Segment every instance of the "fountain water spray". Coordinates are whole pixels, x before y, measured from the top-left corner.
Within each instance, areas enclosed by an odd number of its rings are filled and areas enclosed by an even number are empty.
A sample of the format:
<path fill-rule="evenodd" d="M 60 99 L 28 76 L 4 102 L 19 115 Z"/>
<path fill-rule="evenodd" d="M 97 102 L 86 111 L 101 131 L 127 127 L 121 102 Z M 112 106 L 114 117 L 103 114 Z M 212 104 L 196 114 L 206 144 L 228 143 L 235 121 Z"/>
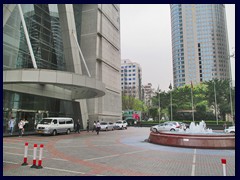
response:
<path fill-rule="evenodd" d="M 187 128 L 185 132 L 188 133 L 212 133 L 212 129 L 206 128 L 206 124 L 203 120 L 198 124 L 194 123 L 196 122 L 191 122 L 189 128 Z M 183 132 L 181 128 L 180 133 L 181 131 Z"/>

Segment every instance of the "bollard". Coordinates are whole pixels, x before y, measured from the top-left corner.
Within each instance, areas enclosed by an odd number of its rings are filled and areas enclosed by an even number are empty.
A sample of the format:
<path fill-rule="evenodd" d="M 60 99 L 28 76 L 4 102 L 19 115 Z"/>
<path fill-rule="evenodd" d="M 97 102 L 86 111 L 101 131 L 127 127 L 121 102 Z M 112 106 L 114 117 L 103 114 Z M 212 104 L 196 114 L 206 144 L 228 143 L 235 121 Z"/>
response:
<path fill-rule="evenodd" d="M 28 142 L 25 142 L 24 156 L 23 163 L 20 165 L 24 166 L 28 165 L 27 160 L 28 146 Z"/>
<path fill-rule="evenodd" d="M 226 176 L 226 159 L 221 159 L 223 167 L 223 176 Z"/>
<path fill-rule="evenodd" d="M 34 144 L 33 157 L 33 166 L 32 164 L 31 168 L 37 168 L 36 163 L 36 158 L 37 148 L 37 144 Z"/>
<path fill-rule="evenodd" d="M 43 168 L 42 165 L 42 154 L 44 145 L 42 144 L 41 143 L 40 148 L 39 157 L 37 169 L 39 169 Z"/>

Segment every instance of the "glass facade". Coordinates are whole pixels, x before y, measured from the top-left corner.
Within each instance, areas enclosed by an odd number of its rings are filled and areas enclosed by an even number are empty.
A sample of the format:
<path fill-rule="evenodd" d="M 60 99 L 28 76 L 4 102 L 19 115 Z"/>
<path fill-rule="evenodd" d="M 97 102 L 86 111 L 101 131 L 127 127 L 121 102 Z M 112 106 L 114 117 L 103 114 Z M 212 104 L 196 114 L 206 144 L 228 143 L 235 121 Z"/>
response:
<path fill-rule="evenodd" d="M 33 51 L 36 61 L 38 68 L 42 69 L 65 70 L 65 63 L 63 51 L 63 47 L 61 31 L 58 14 L 57 5 L 39 4 L 26 4 L 21 5 Z M 18 8 L 19 7 L 15 6 L 14 10 L 4 26 L 3 31 L 3 44 L 4 58 L 3 67 L 4 69 L 29 68 L 33 68 L 30 53 L 27 44 Z"/>
<path fill-rule="evenodd" d="M 35 129 L 36 125 L 42 118 L 47 117 L 71 117 L 77 119 L 82 116 L 79 110 L 79 103 L 70 101 L 66 101 L 52 98 L 33 95 L 23 93 L 19 93 L 10 91 L 4 91 L 3 94 L 4 99 L 3 100 L 3 133 L 8 133 L 8 123 L 9 117 L 14 117 L 16 121 L 14 132 L 18 132 L 17 123 L 23 118 L 28 121 L 25 128 L 25 132 L 32 131 Z"/>
<path fill-rule="evenodd" d="M 228 66 L 229 56 L 227 33 L 225 13 L 225 6 L 222 4 L 172 4 L 171 7 L 172 40 L 173 66 L 174 87 L 182 86 L 191 82 L 198 83 L 210 80 L 214 78 L 221 79 L 229 79 L 229 68 Z"/>
<path fill-rule="evenodd" d="M 47 69 L 65 71 L 66 69 L 66 63 L 64 57 L 63 44 L 57 4 L 22 4 L 21 6 L 26 24 L 30 40 L 38 69 Z M 72 117 L 74 120 L 81 119 L 80 105 L 76 102 L 57 99 L 10 91 L 4 89 L 3 94 L 3 133 L 7 133 L 8 129 L 8 121 L 12 116 L 16 119 L 15 132 L 18 131 L 17 124 L 24 117 L 28 122 L 25 128 L 26 132 L 34 130 L 36 123 L 44 117 L 51 116 L 63 116 Z M 27 45 L 26 37 L 23 29 L 23 25 L 20 16 L 18 6 L 16 5 L 6 22 L 3 28 L 3 70 L 33 68 L 32 62 L 29 49 Z"/>

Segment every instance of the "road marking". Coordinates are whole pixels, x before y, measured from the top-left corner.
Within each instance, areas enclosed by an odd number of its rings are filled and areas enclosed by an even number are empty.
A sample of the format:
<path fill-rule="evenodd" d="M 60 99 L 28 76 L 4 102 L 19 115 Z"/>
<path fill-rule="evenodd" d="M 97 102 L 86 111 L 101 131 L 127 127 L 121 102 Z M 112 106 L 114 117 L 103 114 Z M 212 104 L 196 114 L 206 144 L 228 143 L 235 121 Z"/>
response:
<path fill-rule="evenodd" d="M 63 161 L 67 161 L 69 160 L 57 158 L 49 158 L 51 159 Z"/>
<path fill-rule="evenodd" d="M 24 148 L 13 147 L 9 146 L 3 146 L 3 148 L 15 149 L 19 149 L 24 150 Z M 28 148 L 28 150 L 33 150 L 33 148 Z M 47 150 L 43 149 L 44 152 L 47 152 Z M 38 149 L 37 151 L 39 151 Z"/>
<path fill-rule="evenodd" d="M 106 158 L 111 157 L 121 156 L 119 155 L 121 154 L 115 154 L 117 155 L 104 156 L 95 158 L 85 159 L 83 160 L 85 161 L 89 161 L 93 160 Z"/>
<path fill-rule="evenodd" d="M 22 149 L 24 148 L 20 148 L 8 146 L 3 146 L 3 148 L 18 149 L 24 150 Z"/>
<path fill-rule="evenodd" d="M 63 169 L 53 168 L 44 166 L 44 169 L 55 170 L 55 171 L 59 171 L 64 172 L 62 171 L 66 172 L 80 174 L 86 174 L 86 173 L 78 171 L 75 171 Z M 18 163 L 8 161 L 3 161 L 3 162 L 11 164 L 20 164 Z M 28 165 L 26 166 L 30 166 L 32 165 Z"/>
<path fill-rule="evenodd" d="M 87 159 L 83 160 L 85 161 L 89 161 L 93 160 L 106 158 L 119 156 L 128 154 L 132 154 L 142 152 L 147 151 L 149 150 L 139 150 L 141 151 L 136 151 L 130 152 L 119 154 L 112 155 L 99 157 Z"/>
<path fill-rule="evenodd" d="M 191 176 L 195 176 L 195 167 L 196 163 L 195 165 L 196 161 L 196 149 L 194 149 L 194 153 L 193 157 L 192 168 Z"/>
<path fill-rule="evenodd" d="M 132 154 L 142 152 L 147 151 L 149 150 L 139 150 L 141 151 L 136 151 L 125 153 L 123 154 Z"/>
<path fill-rule="evenodd" d="M 12 162 L 10 161 L 3 161 L 3 162 L 11 164 L 20 164 L 18 163 Z"/>
<path fill-rule="evenodd" d="M 14 153 L 8 152 L 3 152 L 6 154 L 16 155 L 19 156 L 23 156 L 23 154 Z M 57 158 L 48 158 L 49 159 L 57 160 L 62 161 L 67 161 L 69 160 Z M 33 157 L 33 155 L 29 155 L 27 156 Z M 46 158 L 46 157 L 43 156 L 42 158 Z"/>
<path fill-rule="evenodd" d="M 73 148 L 77 147 L 75 148 L 80 147 L 78 148 L 85 147 L 89 147 L 88 145 L 84 145 L 80 146 L 82 145 L 74 146 L 65 146 L 67 145 L 61 146 L 62 145 L 58 146 L 60 145 L 56 145 L 56 148 Z M 117 144 L 113 144 L 115 145 L 90 145 L 92 146 L 97 147 L 101 147 L 112 146 L 110 147 L 115 146 L 123 146 L 120 144 L 121 145 Z"/>
<path fill-rule="evenodd" d="M 9 152 L 4 152 L 5 154 L 9 154 L 14 155 L 23 156 L 24 154 L 13 153 Z M 31 156 L 30 154 L 29 156 Z"/>

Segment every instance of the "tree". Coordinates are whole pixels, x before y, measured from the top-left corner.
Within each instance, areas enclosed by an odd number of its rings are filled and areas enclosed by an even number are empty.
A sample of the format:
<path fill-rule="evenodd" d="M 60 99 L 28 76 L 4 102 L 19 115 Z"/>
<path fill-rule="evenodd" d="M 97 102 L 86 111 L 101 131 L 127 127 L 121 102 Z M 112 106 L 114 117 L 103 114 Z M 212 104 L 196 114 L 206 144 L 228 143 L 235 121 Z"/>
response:
<path fill-rule="evenodd" d="M 158 113 L 158 109 L 159 108 L 153 107 L 149 109 L 149 116 L 153 118 L 154 119 L 157 117 Z"/>
<path fill-rule="evenodd" d="M 219 110 L 217 111 L 225 121 L 225 116 L 227 113 L 231 113 L 230 102 L 230 91 L 229 80 L 224 80 L 214 79 L 204 83 L 208 86 L 208 88 L 206 93 L 206 97 L 209 104 L 207 105 L 215 107 L 213 108 Z M 216 103 L 215 100 L 215 96 L 216 98 Z M 214 87 L 215 85 L 215 89 Z M 233 92 L 232 94 L 234 94 Z"/>

